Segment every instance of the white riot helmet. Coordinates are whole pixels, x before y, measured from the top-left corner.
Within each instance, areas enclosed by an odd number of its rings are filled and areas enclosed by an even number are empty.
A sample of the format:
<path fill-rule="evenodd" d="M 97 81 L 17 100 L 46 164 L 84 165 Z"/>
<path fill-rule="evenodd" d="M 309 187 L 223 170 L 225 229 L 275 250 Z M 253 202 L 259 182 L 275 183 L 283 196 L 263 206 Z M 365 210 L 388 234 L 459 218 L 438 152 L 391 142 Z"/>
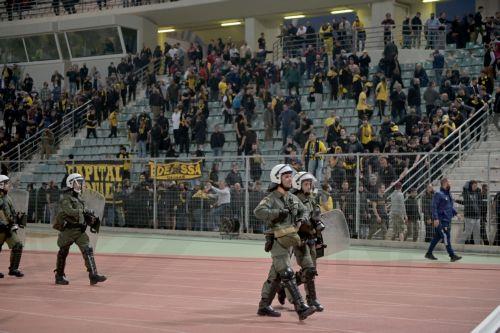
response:
<path fill-rule="evenodd" d="M 10 178 L 8 176 L 4 175 L 0 175 L 0 190 L 6 190 L 6 184 L 10 182 Z"/>
<path fill-rule="evenodd" d="M 81 193 L 83 187 L 84 181 L 84 180 L 83 176 L 77 173 L 69 174 L 66 180 L 66 186 L 71 189 L 77 193 Z M 74 186 L 75 182 L 76 182 L 80 185 L 79 188 L 80 189 L 75 189 Z"/>
<path fill-rule="evenodd" d="M 307 172 L 299 172 L 293 177 L 292 184 L 293 188 L 297 190 L 301 190 L 302 188 L 302 182 L 306 180 L 310 180 L 314 183 L 316 180 L 316 179 L 311 173 Z"/>
<path fill-rule="evenodd" d="M 271 169 L 270 176 L 270 180 L 272 183 L 280 185 L 281 183 L 281 176 L 284 174 L 288 173 L 292 173 L 295 171 L 294 170 L 290 165 L 286 164 L 278 164 Z"/>

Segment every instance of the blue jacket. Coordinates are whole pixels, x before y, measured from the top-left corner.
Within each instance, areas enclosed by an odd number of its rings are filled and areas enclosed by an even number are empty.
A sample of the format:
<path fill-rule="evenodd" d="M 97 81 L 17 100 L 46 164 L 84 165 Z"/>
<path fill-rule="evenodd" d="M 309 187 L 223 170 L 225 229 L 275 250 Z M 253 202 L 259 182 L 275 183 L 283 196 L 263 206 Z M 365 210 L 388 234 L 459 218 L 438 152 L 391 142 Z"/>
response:
<path fill-rule="evenodd" d="M 449 191 L 442 188 L 434 194 L 432 201 L 432 216 L 433 220 L 438 219 L 443 226 L 449 226 L 452 219 L 457 213 L 454 207 L 453 199 Z"/>

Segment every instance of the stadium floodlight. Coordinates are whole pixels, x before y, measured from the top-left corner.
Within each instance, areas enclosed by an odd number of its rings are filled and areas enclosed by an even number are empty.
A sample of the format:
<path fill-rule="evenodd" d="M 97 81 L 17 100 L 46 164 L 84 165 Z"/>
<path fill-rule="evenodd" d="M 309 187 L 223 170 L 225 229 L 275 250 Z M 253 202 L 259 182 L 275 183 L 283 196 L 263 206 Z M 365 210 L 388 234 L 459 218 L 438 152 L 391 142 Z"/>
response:
<path fill-rule="evenodd" d="M 353 9 L 341 9 L 337 10 L 332 10 L 330 13 L 333 15 L 346 13 L 350 13 L 354 11 Z"/>
<path fill-rule="evenodd" d="M 159 29 L 158 32 L 159 33 L 168 33 L 177 31 L 173 28 L 167 28 L 163 29 Z"/>
<path fill-rule="evenodd" d="M 222 28 L 223 27 L 234 26 L 240 25 L 243 23 L 240 21 L 235 21 L 233 22 L 229 22 L 221 23 Z"/>
<path fill-rule="evenodd" d="M 295 15 L 285 16 L 284 19 L 287 20 L 296 19 L 303 18 L 306 16 L 302 14 L 299 14 Z"/>
<path fill-rule="evenodd" d="M 428 3 L 441 1 L 439 0 L 422 0 L 423 3 Z"/>

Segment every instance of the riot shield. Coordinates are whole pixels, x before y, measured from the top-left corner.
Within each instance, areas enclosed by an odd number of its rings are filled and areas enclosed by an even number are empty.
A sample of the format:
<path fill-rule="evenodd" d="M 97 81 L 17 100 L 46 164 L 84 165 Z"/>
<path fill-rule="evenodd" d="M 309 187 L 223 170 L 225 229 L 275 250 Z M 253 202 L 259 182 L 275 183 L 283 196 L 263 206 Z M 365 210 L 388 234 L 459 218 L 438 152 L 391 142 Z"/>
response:
<path fill-rule="evenodd" d="M 87 188 L 82 191 L 81 198 L 83 202 L 84 200 L 86 210 L 91 210 L 97 218 L 98 217 L 102 221 L 104 215 L 105 201 L 105 197 L 98 192 Z M 86 231 L 89 237 L 90 244 L 95 251 L 98 238 L 98 233 L 99 229 L 87 227 Z"/>
<path fill-rule="evenodd" d="M 331 211 L 325 212 L 320 215 L 320 220 L 324 225 L 324 229 L 321 233 L 320 237 L 323 244 L 318 244 L 317 253 L 318 251 L 318 257 L 326 256 L 346 250 L 350 244 L 350 236 L 346 218 L 341 210 L 336 209 Z"/>
<path fill-rule="evenodd" d="M 23 245 L 25 244 L 27 219 L 28 208 L 29 198 L 29 191 L 17 189 L 13 189 L 8 192 L 8 196 L 9 196 L 15 211 L 16 211 L 15 222 L 17 225 L 17 229 L 16 231 L 19 238 Z"/>

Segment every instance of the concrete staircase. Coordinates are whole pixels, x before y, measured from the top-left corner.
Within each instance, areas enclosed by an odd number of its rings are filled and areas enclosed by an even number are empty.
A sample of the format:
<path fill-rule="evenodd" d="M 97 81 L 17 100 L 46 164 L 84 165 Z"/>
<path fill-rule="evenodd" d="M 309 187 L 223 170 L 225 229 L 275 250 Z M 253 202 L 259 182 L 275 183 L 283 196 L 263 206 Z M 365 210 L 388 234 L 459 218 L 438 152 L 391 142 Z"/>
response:
<path fill-rule="evenodd" d="M 447 171 L 447 176 L 452 183 L 455 192 L 461 192 L 462 187 L 467 181 L 476 180 L 481 183 L 489 182 L 491 194 L 500 191 L 500 132 L 491 124 L 488 129 L 488 135 L 486 140 L 480 143 L 478 148 L 471 150 L 466 157 L 453 168 Z M 492 152 L 487 154 L 485 150 Z M 488 162 L 489 155 L 489 164 Z"/>

